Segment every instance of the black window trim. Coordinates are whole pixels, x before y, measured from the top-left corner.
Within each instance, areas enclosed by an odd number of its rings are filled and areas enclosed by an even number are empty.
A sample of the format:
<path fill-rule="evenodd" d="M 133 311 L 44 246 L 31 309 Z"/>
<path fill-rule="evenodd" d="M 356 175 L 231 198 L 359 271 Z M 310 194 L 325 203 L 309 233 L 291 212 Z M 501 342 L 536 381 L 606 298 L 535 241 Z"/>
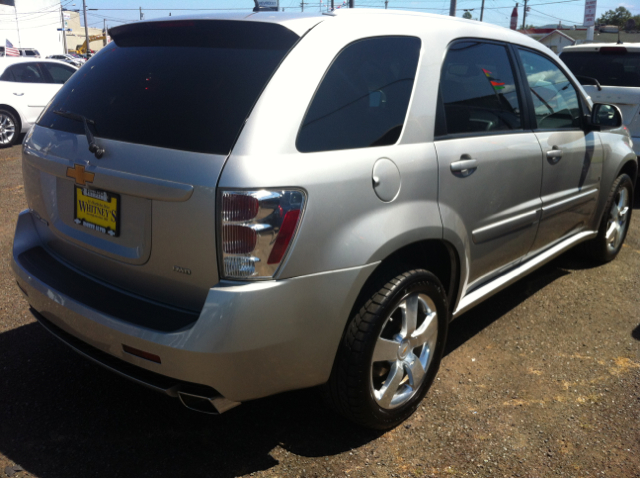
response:
<path fill-rule="evenodd" d="M 321 79 L 318 83 L 311 98 L 306 108 L 294 140 L 294 146 L 297 152 L 303 154 L 313 154 L 340 151 L 346 151 L 345 149 L 333 150 L 327 150 L 307 152 L 303 152 L 298 149 L 298 140 L 305 120 L 316 96 L 328 73 L 334 64 L 343 52 L 352 45 L 361 41 L 372 39 L 394 37 L 399 37 L 414 38 L 420 40 L 420 48 L 414 81 L 402 129 L 396 142 L 390 145 L 367 146 L 356 148 L 350 148 L 347 150 L 356 150 L 374 148 L 381 148 L 390 147 L 399 144 L 403 136 L 412 104 L 414 96 L 423 53 L 422 51 L 423 41 L 421 37 L 414 35 L 390 34 L 392 35 L 374 35 L 366 37 L 362 37 L 355 40 L 342 47 L 338 53 L 334 57 L 324 73 Z"/>
<path fill-rule="evenodd" d="M 510 43 L 506 42 L 482 38 L 470 37 L 461 37 L 450 42 L 443 57 L 440 74 L 440 80 L 442 79 L 443 71 L 447 55 L 452 46 L 458 43 L 473 41 L 476 42 L 496 45 L 505 47 L 508 58 L 510 62 L 515 84 L 521 112 L 521 120 L 522 124 L 520 129 L 514 130 L 483 131 L 467 133 L 456 133 L 450 134 L 441 132 L 447 132 L 445 110 L 441 90 L 441 81 L 439 81 L 434 134 L 434 141 L 440 141 L 454 139 L 478 137 L 504 135 L 521 134 L 527 132 L 532 131 L 532 124 L 530 118 L 530 107 L 525 98 L 522 81 L 523 80 L 520 69 L 519 59 L 514 56 Z"/>
<path fill-rule="evenodd" d="M 529 120 L 534 127 L 533 131 L 537 132 L 566 131 L 585 131 L 586 123 L 586 117 L 591 115 L 591 109 L 588 102 L 572 77 L 560 64 L 544 52 L 531 48 L 517 44 L 511 44 L 523 79 L 523 85 L 527 92 L 529 87 L 526 78 L 526 74 L 523 63 L 517 50 L 519 49 L 525 51 L 541 56 L 555 65 L 568 80 L 573 87 L 577 95 L 579 104 L 581 121 L 579 127 L 563 128 L 538 128 L 533 105 L 533 100 L 531 94 L 526 95 L 529 109 Z"/>

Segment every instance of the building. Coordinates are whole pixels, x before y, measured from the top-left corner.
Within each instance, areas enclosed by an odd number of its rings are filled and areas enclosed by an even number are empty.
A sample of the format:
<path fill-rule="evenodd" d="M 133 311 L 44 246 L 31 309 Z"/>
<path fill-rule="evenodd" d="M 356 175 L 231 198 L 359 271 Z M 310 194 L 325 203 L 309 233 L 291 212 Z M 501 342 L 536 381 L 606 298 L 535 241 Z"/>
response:
<path fill-rule="evenodd" d="M 60 0 L 0 0 L 0 45 L 5 46 L 8 39 L 16 48 L 34 48 L 39 51 L 42 57 L 54 54 L 64 53 L 63 40 L 63 32 L 58 30 L 62 25 L 61 7 Z"/>
<path fill-rule="evenodd" d="M 552 32 L 545 35 L 538 40 L 541 43 L 545 45 L 557 54 L 561 53 L 564 47 L 576 44 L 576 40 L 565 33 L 558 30 Z"/>
<path fill-rule="evenodd" d="M 64 11 L 63 14 L 65 24 L 65 28 L 72 29 L 66 32 L 67 44 L 67 49 L 71 52 L 75 52 L 77 48 L 81 46 L 85 41 L 85 29 L 81 19 L 80 12 L 76 11 Z M 106 44 L 105 40 L 102 39 L 89 42 L 91 50 L 98 51 Z M 103 36 L 103 28 L 95 28 L 89 27 L 88 32 L 89 36 Z"/>

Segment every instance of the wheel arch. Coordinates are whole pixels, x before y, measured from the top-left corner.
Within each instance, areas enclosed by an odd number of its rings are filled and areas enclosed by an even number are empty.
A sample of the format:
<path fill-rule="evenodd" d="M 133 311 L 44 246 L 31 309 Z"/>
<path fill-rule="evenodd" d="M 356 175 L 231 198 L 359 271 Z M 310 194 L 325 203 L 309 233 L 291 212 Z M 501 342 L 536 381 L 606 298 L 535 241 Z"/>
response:
<path fill-rule="evenodd" d="M 350 320 L 364 301 L 372 294 L 380 288 L 380 277 L 390 277 L 393 270 L 397 270 L 400 264 L 408 269 L 424 269 L 434 274 L 441 282 L 445 290 L 450 313 L 453 311 L 458 296 L 460 280 L 460 260 L 457 252 L 453 245 L 446 241 L 439 239 L 430 239 L 415 242 L 401 247 L 383 259 L 374 271 L 368 277 L 357 296 L 345 325 L 345 329 Z"/>

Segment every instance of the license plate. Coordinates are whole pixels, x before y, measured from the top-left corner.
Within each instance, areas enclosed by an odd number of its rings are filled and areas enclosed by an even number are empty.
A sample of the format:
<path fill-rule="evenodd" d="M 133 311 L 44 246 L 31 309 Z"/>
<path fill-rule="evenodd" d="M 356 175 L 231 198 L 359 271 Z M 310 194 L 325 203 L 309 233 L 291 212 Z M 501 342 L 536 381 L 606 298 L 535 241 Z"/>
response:
<path fill-rule="evenodd" d="M 78 225 L 114 237 L 118 237 L 120 232 L 120 223 L 119 219 L 120 213 L 120 195 L 100 190 L 91 189 L 84 187 L 75 186 L 74 222 Z"/>

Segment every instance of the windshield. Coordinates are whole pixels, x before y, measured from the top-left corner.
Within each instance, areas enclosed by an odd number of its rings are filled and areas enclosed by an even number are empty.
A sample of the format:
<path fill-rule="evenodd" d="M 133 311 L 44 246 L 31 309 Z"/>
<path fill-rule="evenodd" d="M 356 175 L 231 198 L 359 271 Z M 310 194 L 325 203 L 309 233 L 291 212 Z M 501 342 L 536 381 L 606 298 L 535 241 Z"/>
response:
<path fill-rule="evenodd" d="M 52 113 L 58 109 L 92 119 L 96 137 L 181 150 L 219 154 L 228 154 L 243 124 L 259 95 L 281 61 L 299 37 L 280 25 L 254 22 L 198 20 L 194 21 L 154 22 L 121 26 L 111 30 L 114 41 L 93 57 L 79 75 L 74 75 L 58 93 L 38 123 L 44 127 L 84 135 L 83 123 Z"/>
<path fill-rule="evenodd" d="M 624 50 L 619 53 L 590 51 L 586 52 L 563 52 L 561 56 L 562 61 L 567 65 L 576 77 L 587 77 L 597 79 L 601 85 L 606 86 L 640 87 L 640 52 L 631 52 Z M 578 78 L 578 80 L 584 83 L 585 78 Z"/>

